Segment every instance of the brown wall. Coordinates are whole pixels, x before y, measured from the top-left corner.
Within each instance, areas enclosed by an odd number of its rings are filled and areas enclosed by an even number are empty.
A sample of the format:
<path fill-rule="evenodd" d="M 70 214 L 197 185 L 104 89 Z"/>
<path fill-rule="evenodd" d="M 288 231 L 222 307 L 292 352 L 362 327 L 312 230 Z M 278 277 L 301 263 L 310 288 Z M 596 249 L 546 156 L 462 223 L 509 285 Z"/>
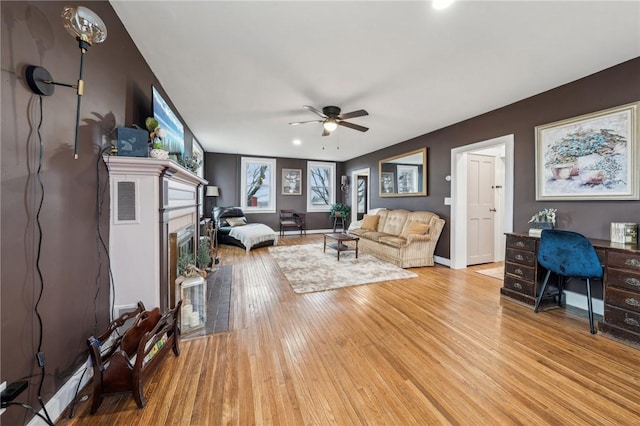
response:
<path fill-rule="evenodd" d="M 243 155 L 215 153 L 205 153 L 205 177 L 211 184 L 219 187 L 221 195 L 214 200 L 210 199 L 205 200 L 205 215 L 210 217 L 212 206 L 240 206 L 240 166 Z M 307 159 L 276 158 L 276 176 L 277 194 L 276 203 L 277 209 L 292 209 L 298 212 L 306 212 L 307 193 L 306 189 Z M 302 195 L 282 195 L 281 191 L 282 183 L 282 168 L 302 169 Z M 333 223 L 327 212 L 317 213 L 307 213 L 306 220 L 307 229 L 327 229 L 332 227 Z M 247 214 L 248 221 L 264 223 L 275 230 L 279 229 L 278 221 L 279 217 L 278 213 L 262 213 L 258 214 Z M 336 163 L 336 187 L 339 187 L 340 178 L 344 170 L 344 163 Z M 335 201 L 342 202 L 340 190 Z"/>
<path fill-rule="evenodd" d="M 75 90 L 58 86 L 52 96 L 43 98 L 42 142 L 43 146 L 42 180 L 44 187 L 44 200 L 40 217 L 42 229 L 42 248 L 39 263 L 36 256 L 39 239 L 36 217 L 40 198 L 40 186 L 36 178 L 40 145 L 33 128 L 39 119 L 38 98 L 31 93 L 24 81 L 24 68 L 30 64 L 43 65 L 58 82 L 73 83 L 77 79 L 80 53 L 77 42 L 62 27 L 60 15 L 66 2 L 4 2 L 0 3 L 2 17 L 1 52 L 2 57 L 1 236 L 1 380 L 9 383 L 31 375 L 29 389 L 18 399 L 40 409 L 36 399 L 40 373 L 34 355 L 38 348 L 39 328 L 34 308 L 41 284 L 37 270 L 38 263 L 43 279 L 42 299 L 37 307 L 43 322 L 42 350 L 46 358 L 46 375 L 42 394 L 46 402 L 87 358 L 86 338 L 103 330 L 109 318 L 109 301 L 108 258 L 97 237 L 98 224 L 107 247 L 109 227 L 109 200 L 106 173 L 97 153 L 111 141 L 110 130 L 117 126 L 136 124 L 143 125 L 145 117 L 151 115 L 151 84 L 166 94 L 140 54 L 108 2 L 80 2 L 100 15 L 108 27 L 108 37 L 104 43 L 91 47 L 85 57 L 85 92 L 82 105 L 79 160 L 72 159 L 76 104 Z M 21 424 L 31 417 L 21 408 L 11 407 L 2 416 L 2 424 Z M 192 135 L 186 126 L 185 151 L 190 152 Z M 97 221 L 98 197 L 103 212 Z M 102 191 L 97 196 L 98 173 Z"/>
<path fill-rule="evenodd" d="M 371 206 L 433 211 L 449 222 L 450 218 L 450 207 L 444 205 L 444 198 L 451 196 L 450 184 L 444 178 L 451 173 L 451 149 L 462 146 L 514 133 L 515 176 L 514 213 L 514 232 L 527 232 L 529 227 L 527 223 L 532 214 L 544 208 L 558 208 L 558 228 L 578 231 L 592 238 L 609 239 L 610 221 L 640 223 L 640 201 L 551 201 L 539 202 L 535 200 L 535 147 L 534 130 L 536 126 L 609 108 L 640 100 L 640 57 L 579 80 L 465 121 L 346 162 L 345 169 L 348 174 L 353 170 L 371 167 Z M 427 147 L 428 156 L 427 197 L 379 198 L 378 193 L 378 160 L 422 147 Z M 437 246 L 435 255 L 450 258 L 450 226 L 446 225 Z"/>

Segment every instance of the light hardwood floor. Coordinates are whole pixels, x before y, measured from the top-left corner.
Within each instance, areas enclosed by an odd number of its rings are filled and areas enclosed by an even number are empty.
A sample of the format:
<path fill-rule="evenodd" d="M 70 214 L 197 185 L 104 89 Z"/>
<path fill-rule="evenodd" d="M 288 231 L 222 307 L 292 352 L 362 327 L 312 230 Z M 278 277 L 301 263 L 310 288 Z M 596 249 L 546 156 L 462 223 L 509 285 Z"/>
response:
<path fill-rule="evenodd" d="M 380 425 L 493 424 L 623 425 L 640 424 L 640 352 L 599 335 L 591 336 L 586 318 L 560 308 L 535 314 L 532 309 L 500 298 L 501 281 L 475 272 L 479 266 L 457 271 L 441 266 L 413 269 L 420 277 L 296 296 L 265 248 L 249 252 L 224 246 L 221 255 L 222 263 L 234 265 L 230 332 L 181 341 L 182 354 L 175 358 L 170 352 L 145 389 L 147 407 L 138 410 L 131 396 L 107 396 L 96 415 L 88 415 L 90 401 L 78 404 L 74 420 L 62 419 L 58 425 L 339 425 L 362 424 Z M 301 238 L 286 236 L 280 244 L 321 243 L 321 235 Z"/>

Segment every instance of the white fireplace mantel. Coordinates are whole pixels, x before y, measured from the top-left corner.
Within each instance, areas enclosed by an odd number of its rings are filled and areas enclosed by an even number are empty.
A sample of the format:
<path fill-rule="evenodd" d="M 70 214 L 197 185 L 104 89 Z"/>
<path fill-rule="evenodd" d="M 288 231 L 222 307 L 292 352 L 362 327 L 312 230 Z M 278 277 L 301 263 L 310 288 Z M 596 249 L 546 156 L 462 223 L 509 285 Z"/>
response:
<path fill-rule="evenodd" d="M 163 311 L 169 308 L 171 287 L 169 280 L 169 234 L 186 226 L 198 224 L 199 186 L 208 182 L 170 160 L 134 157 L 103 156 L 109 172 L 111 207 L 109 241 L 111 264 L 114 282 L 111 298 L 114 306 L 114 317 L 134 307 L 139 300 L 149 308 L 159 306 Z"/>

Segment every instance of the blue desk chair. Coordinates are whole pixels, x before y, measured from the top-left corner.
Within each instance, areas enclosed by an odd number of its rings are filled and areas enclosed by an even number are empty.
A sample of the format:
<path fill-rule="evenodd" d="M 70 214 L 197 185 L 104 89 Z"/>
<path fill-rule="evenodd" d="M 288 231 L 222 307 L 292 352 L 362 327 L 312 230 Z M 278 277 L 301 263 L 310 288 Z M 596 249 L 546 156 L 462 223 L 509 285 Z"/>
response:
<path fill-rule="evenodd" d="M 537 255 L 538 263 L 548 270 L 535 304 L 534 312 L 537 313 L 552 272 L 559 276 L 559 301 L 561 300 L 563 289 L 562 281 L 563 277 L 584 279 L 586 282 L 590 328 L 592 334 L 596 333 L 593 316 L 590 279 L 603 279 L 603 269 L 594 247 L 588 239 L 581 234 L 569 231 L 555 230 L 542 230 L 539 247 Z"/>

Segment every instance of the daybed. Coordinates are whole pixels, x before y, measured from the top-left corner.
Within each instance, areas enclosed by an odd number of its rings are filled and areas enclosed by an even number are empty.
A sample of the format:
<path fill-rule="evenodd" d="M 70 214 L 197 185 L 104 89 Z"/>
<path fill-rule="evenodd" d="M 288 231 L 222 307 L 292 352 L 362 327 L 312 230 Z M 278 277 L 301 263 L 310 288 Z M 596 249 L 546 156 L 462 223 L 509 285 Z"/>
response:
<path fill-rule="evenodd" d="M 249 224 L 242 209 L 238 207 L 215 207 L 213 211 L 213 217 L 214 225 L 217 229 L 217 240 L 219 244 L 224 244 L 237 246 L 245 249 L 248 251 L 252 248 L 264 247 L 274 245 L 277 241 L 277 234 L 273 229 L 266 225 L 257 223 Z"/>
<path fill-rule="evenodd" d="M 365 215 L 358 228 L 350 229 L 349 233 L 360 237 L 359 246 L 361 250 L 403 268 L 426 266 L 434 266 L 433 256 L 436 244 L 443 228 L 445 221 L 432 212 L 420 211 L 411 212 L 406 210 L 398 209 L 396 210 L 381 210 L 372 215 Z"/>

